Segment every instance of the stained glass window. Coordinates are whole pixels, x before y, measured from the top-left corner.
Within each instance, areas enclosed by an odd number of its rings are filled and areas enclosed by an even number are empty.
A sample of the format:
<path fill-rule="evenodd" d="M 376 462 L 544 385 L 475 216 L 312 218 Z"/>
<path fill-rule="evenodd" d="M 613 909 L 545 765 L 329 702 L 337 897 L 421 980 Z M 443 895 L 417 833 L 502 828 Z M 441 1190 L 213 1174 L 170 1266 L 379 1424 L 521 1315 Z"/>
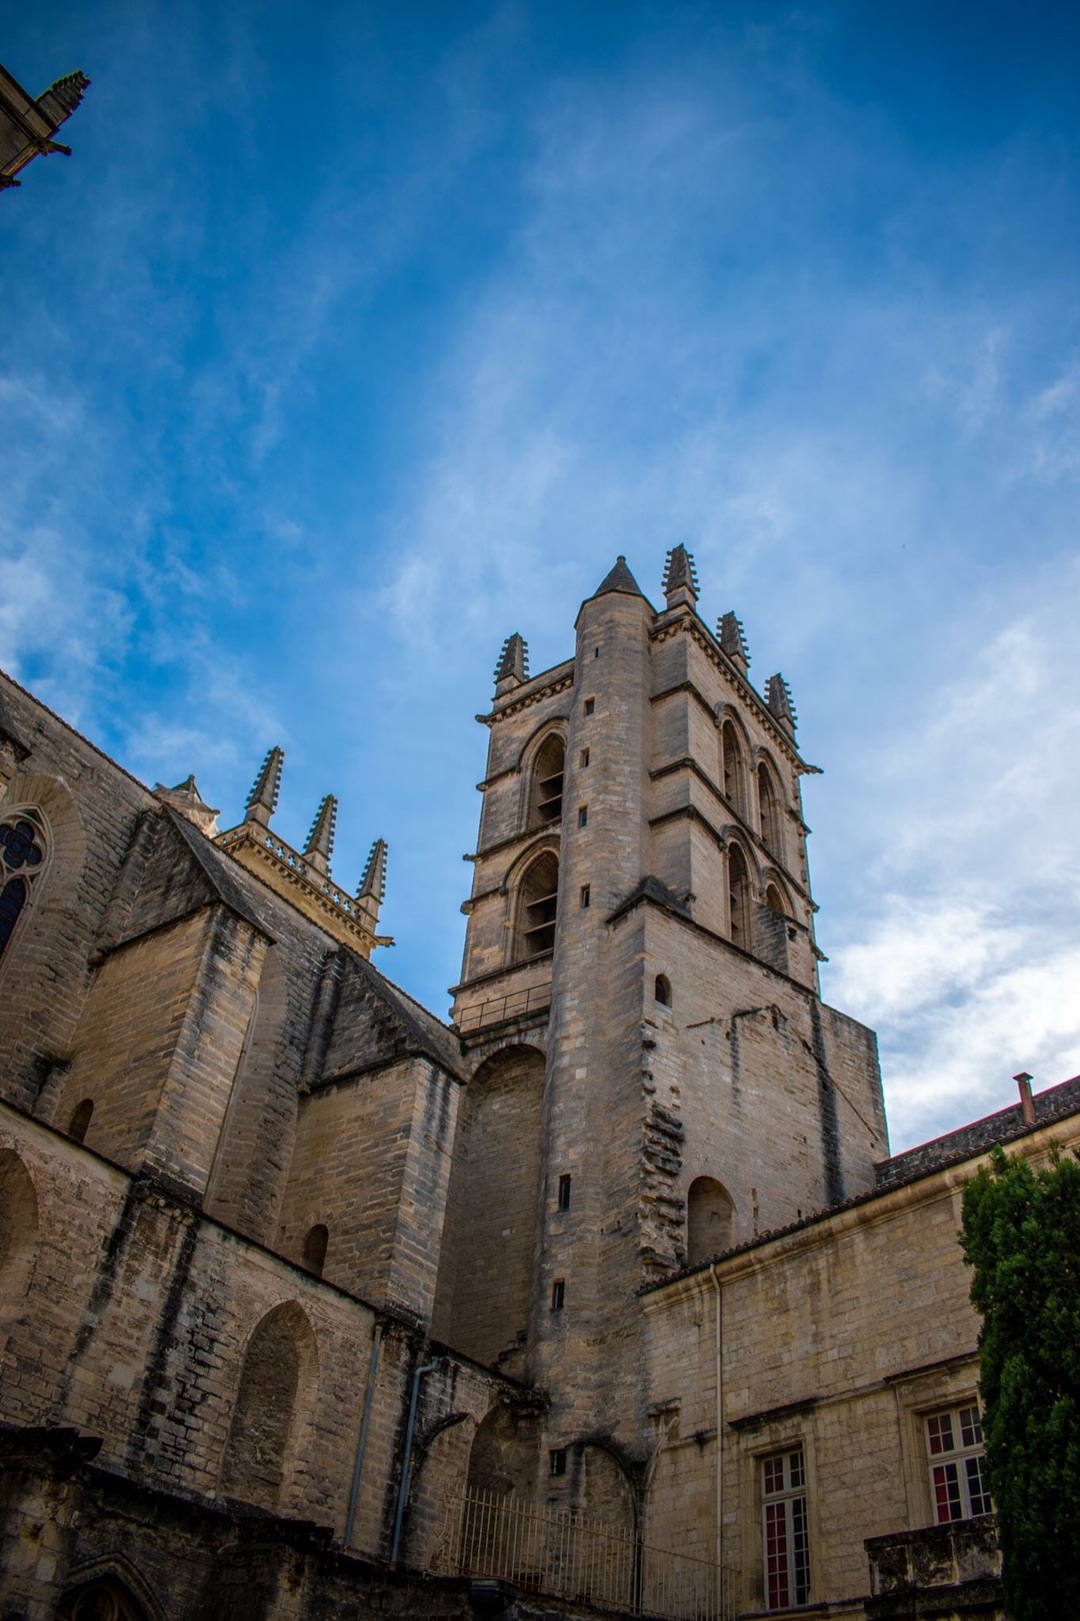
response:
<path fill-rule="evenodd" d="M 6 948 L 25 906 L 33 884 L 43 868 L 46 848 L 44 828 L 37 814 L 32 811 L 19 811 L 0 821 L 0 957 Z"/>

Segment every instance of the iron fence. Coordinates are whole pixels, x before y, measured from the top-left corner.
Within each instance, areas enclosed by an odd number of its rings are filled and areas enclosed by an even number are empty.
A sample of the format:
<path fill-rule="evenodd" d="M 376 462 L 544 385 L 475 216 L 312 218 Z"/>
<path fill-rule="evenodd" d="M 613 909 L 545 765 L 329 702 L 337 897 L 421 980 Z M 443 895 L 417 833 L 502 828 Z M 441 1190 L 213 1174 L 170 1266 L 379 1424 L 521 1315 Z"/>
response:
<path fill-rule="evenodd" d="M 499 1578 L 519 1588 L 633 1616 L 662 1618 L 666 1621 L 732 1621 L 735 1611 L 732 1577 L 711 1561 L 683 1553 L 650 1547 L 638 1538 L 588 1520 L 578 1512 L 535 1507 L 495 1493 L 473 1492 L 449 1499 L 433 1563 L 433 1573 Z"/>

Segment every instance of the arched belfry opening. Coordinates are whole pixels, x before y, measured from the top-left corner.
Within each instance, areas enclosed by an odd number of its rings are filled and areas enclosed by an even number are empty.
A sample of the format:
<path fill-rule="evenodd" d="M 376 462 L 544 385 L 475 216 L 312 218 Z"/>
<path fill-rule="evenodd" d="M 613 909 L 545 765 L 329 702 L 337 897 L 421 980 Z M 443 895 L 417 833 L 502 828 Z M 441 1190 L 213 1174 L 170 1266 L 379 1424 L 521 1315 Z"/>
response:
<path fill-rule="evenodd" d="M 556 733 L 548 736 L 542 744 L 535 758 L 531 774 L 528 826 L 532 830 L 558 823 L 561 819 L 565 765 L 565 744 L 561 735 Z"/>
<path fill-rule="evenodd" d="M 540 1051 L 524 1045 L 502 1049 L 482 1063 L 467 1087 L 458 1119 L 433 1317 L 433 1337 L 489 1366 L 501 1361 L 508 1372 L 523 1349 L 530 1313 L 539 1178 L 544 1061 Z"/>
<path fill-rule="evenodd" d="M 744 819 L 746 814 L 746 781 L 744 752 L 737 729 L 731 720 L 725 720 L 721 729 L 721 761 L 723 794 L 731 807 Z"/>
<path fill-rule="evenodd" d="M 728 866 L 730 921 L 730 931 L 732 942 L 748 951 L 751 946 L 750 874 L 742 850 L 738 844 L 732 844 L 728 851 Z"/>
<path fill-rule="evenodd" d="M 779 795 L 770 769 L 764 762 L 758 767 L 757 778 L 761 838 L 769 852 L 782 864 L 784 857 L 782 822 Z"/>
<path fill-rule="evenodd" d="M 701 1264 L 730 1248 L 735 1241 L 733 1202 L 721 1183 L 707 1175 L 695 1179 L 690 1186 L 687 1202 L 687 1264 L 693 1266 Z"/>
<path fill-rule="evenodd" d="M 554 850 L 546 850 L 537 856 L 526 869 L 519 886 L 514 951 L 514 961 L 525 961 L 549 951 L 554 947 L 558 892 L 559 860 Z"/>

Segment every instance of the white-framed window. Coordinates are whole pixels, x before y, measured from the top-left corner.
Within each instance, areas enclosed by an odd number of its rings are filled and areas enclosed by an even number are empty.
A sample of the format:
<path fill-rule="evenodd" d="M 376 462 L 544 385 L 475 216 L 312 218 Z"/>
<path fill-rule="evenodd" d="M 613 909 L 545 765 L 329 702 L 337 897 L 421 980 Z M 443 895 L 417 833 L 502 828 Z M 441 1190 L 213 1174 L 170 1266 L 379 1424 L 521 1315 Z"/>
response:
<path fill-rule="evenodd" d="M 801 1446 L 763 1457 L 761 1463 L 766 1608 L 778 1610 L 809 1602 L 809 1544 L 805 1460 Z"/>
<path fill-rule="evenodd" d="M 943 1524 L 991 1512 L 992 1507 L 985 1467 L 982 1430 L 978 1405 L 973 1403 L 926 1415 L 925 1427 L 931 1487 L 936 1523 Z"/>

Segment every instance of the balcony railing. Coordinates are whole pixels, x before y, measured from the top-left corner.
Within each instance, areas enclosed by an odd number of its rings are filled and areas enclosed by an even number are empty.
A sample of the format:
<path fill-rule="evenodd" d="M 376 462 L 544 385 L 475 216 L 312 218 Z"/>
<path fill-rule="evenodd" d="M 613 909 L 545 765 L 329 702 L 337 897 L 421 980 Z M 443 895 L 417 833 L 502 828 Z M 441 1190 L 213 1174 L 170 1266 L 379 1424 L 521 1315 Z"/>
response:
<path fill-rule="evenodd" d="M 669 1621 L 732 1621 L 735 1612 L 732 1575 L 708 1560 L 652 1547 L 571 1511 L 534 1507 L 494 1493 L 473 1492 L 449 1499 L 431 1573 L 496 1578 L 523 1590 L 636 1617 L 657 1617 Z"/>
<path fill-rule="evenodd" d="M 868 1539 L 865 1544 L 869 1563 L 871 1595 L 866 1604 L 866 1615 L 873 1621 L 890 1621 L 915 1614 L 914 1602 L 922 1604 L 916 1613 L 929 1616 L 961 1614 L 990 1619 L 1003 1616 L 1000 1580 L 1001 1559 L 993 1514 L 967 1520 Z"/>
<path fill-rule="evenodd" d="M 546 1009 L 550 1004 L 551 993 L 549 982 L 538 986 L 515 990 L 506 994 L 464 1007 L 458 1017 L 457 1026 L 461 1035 L 467 1035 L 487 1026 L 515 1017 L 533 1013 Z"/>

